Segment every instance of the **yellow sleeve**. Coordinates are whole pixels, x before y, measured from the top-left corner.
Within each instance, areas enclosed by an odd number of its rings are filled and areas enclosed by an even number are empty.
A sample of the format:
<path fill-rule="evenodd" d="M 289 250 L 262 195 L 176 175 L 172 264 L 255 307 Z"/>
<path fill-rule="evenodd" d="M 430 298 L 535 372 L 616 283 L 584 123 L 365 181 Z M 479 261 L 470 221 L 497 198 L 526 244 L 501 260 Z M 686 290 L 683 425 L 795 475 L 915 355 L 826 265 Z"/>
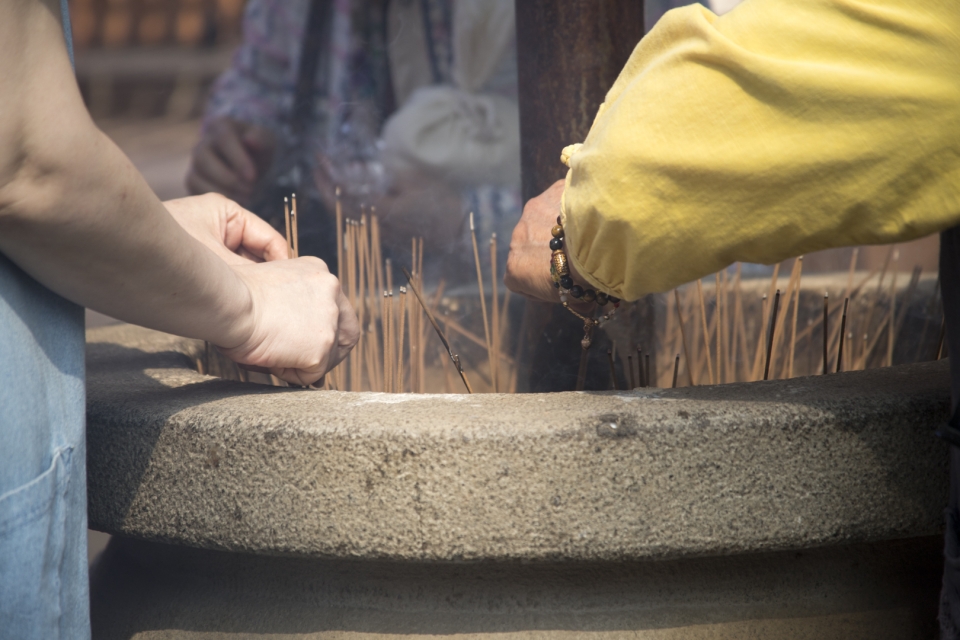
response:
<path fill-rule="evenodd" d="M 749 0 L 720 18 L 698 4 L 669 12 L 639 44 L 601 106 L 585 142 L 563 150 L 569 169 L 562 206 L 568 258 L 593 286 L 628 300 L 668 289 L 719 270 L 735 261 L 770 263 L 812 251 L 844 245 L 886 243 L 916 238 L 960 223 L 960 4 L 945 0 Z"/>

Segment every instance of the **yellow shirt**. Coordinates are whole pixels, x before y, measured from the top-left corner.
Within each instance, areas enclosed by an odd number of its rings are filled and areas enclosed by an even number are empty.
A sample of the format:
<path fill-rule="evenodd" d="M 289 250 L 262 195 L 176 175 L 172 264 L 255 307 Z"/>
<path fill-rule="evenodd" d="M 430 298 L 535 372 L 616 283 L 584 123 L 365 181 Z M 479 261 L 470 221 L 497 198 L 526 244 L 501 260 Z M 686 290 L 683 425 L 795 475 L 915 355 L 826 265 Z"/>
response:
<path fill-rule="evenodd" d="M 584 143 L 563 150 L 569 168 L 562 205 L 568 257 L 593 286 L 628 300 L 668 289 L 719 270 L 735 261 L 770 263 L 812 251 L 846 245 L 886 243 L 914 239 L 960 223 L 960 3 L 953 0 L 749 0 L 720 18 L 698 4 L 669 12 L 638 45 L 602 105 Z"/>

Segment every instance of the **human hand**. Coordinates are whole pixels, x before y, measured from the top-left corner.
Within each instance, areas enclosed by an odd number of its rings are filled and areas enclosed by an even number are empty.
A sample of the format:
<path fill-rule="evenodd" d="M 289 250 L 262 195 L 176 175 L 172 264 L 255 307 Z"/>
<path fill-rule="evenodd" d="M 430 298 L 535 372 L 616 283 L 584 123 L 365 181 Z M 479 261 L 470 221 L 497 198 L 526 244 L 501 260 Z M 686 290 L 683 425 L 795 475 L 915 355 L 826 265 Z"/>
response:
<path fill-rule="evenodd" d="M 186 187 L 191 194 L 215 192 L 225 195 L 243 204 L 248 204 L 256 183 L 269 168 L 276 143 L 273 133 L 264 127 L 228 118 L 219 118 L 212 123 L 193 151 L 190 168 L 186 177 Z"/>
<path fill-rule="evenodd" d="M 345 357 L 359 337 L 359 325 L 354 311 L 342 293 L 338 280 L 330 274 L 324 262 L 313 257 L 289 260 L 286 239 L 260 218 L 219 194 L 211 193 L 164 202 L 165 207 L 188 233 L 232 266 L 251 293 L 252 305 L 249 337 L 240 345 L 229 347 L 218 345 L 222 353 L 246 368 L 268 372 L 290 383 L 306 386 L 318 380 Z"/>
<path fill-rule="evenodd" d="M 330 273 L 323 261 L 312 256 L 259 264 L 236 264 L 232 268 L 248 287 L 252 301 L 250 315 L 252 321 L 246 340 L 234 346 L 217 345 L 223 354 L 247 368 L 268 372 L 290 383 L 307 386 L 317 381 L 340 362 L 358 342 L 360 331 L 359 322 L 352 307 L 343 294 L 338 279 Z"/>
<path fill-rule="evenodd" d="M 535 299 L 558 303 L 560 299 L 550 274 L 550 261 L 552 252 L 549 247 L 552 227 L 557 224 L 564 187 L 564 180 L 558 180 L 542 194 L 528 201 L 524 207 L 522 215 L 512 234 L 504 281 L 507 287 L 513 291 Z M 573 270 L 573 266 L 568 261 L 574 281 L 584 282 Z"/>
<path fill-rule="evenodd" d="M 229 264 L 240 264 L 248 262 L 259 262 L 288 259 L 287 241 L 265 221 L 236 203 L 216 193 L 202 195 L 170 200 L 163 203 L 167 210 L 185 230 Z"/>

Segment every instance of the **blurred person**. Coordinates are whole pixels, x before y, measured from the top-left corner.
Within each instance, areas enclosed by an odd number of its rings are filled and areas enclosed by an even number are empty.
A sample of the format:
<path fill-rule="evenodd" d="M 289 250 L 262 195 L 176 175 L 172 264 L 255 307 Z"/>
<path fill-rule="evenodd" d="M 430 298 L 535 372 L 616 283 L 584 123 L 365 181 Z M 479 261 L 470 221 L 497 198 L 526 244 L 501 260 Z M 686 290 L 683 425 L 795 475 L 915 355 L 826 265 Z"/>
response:
<path fill-rule="evenodd" d="M 579 303 L 600 293 L 628 300 L 670 289 L 718 271 L 737 261 L 771 264 L 809 252 L 841 246 L 901 242 L 941 232 L 940 277 L 950 357 L 954 416 L 940 432 L 951 445 L 950 499 L 946 513 L 945 558 L 939 622 L 944 640 L 960 638 L 960 345 L 960 205 L 960 5 L 935 0 L 852 2 L 845 0 L 749 0 L 721 17 L 698 5 L 673 10 L 639 43 L 601 106 L 586 139 L 561 151 L 568 175 L 527 204 L 512 239 L 505 282 L 514 290 L 545 301 Z M 549 270 L 555 251 L 565 254 L 570 273 L 556 281 Z M 579 309 L 588 313 L 597 303 Z"/>
<path fill-rule="evenodd" d="M 375 206 L 386 232 L 383 239 L 406 248 L 412 235 L 424 235 L 431 250 L 447 250 L 463 229 L 463 213 L 474 210 L 483 233 L 512 229 L 519 214 L 519 117 L 516 101 L 516 65 L 513 0 L 377 0 L 249 0 L 244 17 L 244 39 L 229 69 L 215 83 L 186 181 L 190 192 L 218 191 L 277 220 L 282 195 L 293 190 L 309 193 L 319 204 L 301 218 L 302 246 L 324 257 L 332 256 L 335 242 L 331 217 L 335 185 L 342 186 L 350 215 L 362 204 Z"/>
<path fill-rule="evenodd" d="M 316 258 L 286 259 L 286 241 L 258 217 L 216 194 L 161 203 L 129 161 L 93 123 L 84 107 L 68 56 L 69 28 L 65 0 L 10 0 L 0 3 L 0 141 L 0 291 L 0 637 L 21 639 L 90 638 L 86 540 L 84 306 L 132 323 L 211 342 L 240 365 L 265 370 L 301 386 L 314 383 L 346 355 L 358 338 L 357 318 L 324 263 Z"/>

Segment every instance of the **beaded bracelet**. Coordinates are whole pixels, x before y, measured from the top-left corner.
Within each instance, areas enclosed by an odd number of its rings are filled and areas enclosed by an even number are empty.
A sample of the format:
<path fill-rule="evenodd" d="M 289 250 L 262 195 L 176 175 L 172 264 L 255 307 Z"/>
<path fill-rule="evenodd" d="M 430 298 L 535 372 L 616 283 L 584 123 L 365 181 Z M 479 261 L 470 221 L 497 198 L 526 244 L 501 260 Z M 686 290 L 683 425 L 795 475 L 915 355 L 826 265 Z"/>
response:
<path fill-rule="evenodd" d="M 564 232 L 561 219 L 558 215 L 557 223 L 551 230 L 552 239 L 549 244 L 552 251 L 550 272 L 555 286 L 560 292 L 560 299 L 563 306 L 577 317 L 584 321 L 584 337 L 581 343 L 583 348 L 587 350 L 592 342 L 592 331 L 594 326 L 601 326 L 609 320 L 616 312 L 620 305 L 620 299 L 590 288 L 584 288 L 576 284 L 570 274 L 569 263 L 564 250 Z M 569 306 L 570 297 L 576 300 L 589 303 L 596 303 L 600 309 L 612 303 L 611 310 L 597 318 L 591 318 L 577 312 Z"/>

